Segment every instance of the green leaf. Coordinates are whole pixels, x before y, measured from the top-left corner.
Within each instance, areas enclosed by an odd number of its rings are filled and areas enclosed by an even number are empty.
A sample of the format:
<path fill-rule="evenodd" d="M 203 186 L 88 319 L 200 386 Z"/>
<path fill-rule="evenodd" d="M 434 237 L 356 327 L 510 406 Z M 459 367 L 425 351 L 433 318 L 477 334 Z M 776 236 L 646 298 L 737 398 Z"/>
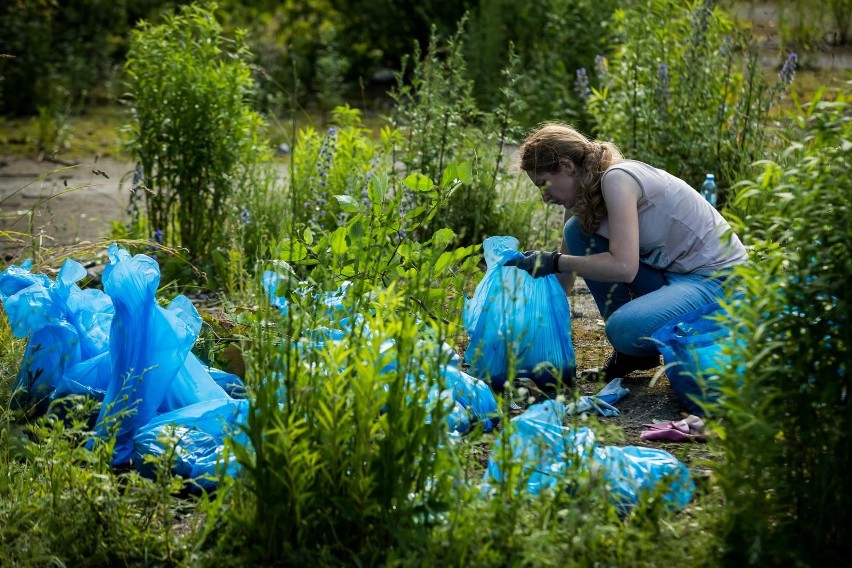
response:
<path fill-rule="evenodd" d="M 403 184 L 410 189 L 421 192 L 426 192 L 432 190 L 434 184 L 430 178 L 420 173 L 412 173 L 403 180 Z"/>
<path fill-rule="evenodd" d="M 304 232 L 303 233 L 303 239 L 306 245 L 310 245 L 313 244 L 313 234 L 310 228 L 305 228 Z"/>
<path fill-rule="evenodd" d="M 379 205 L 383 203 L 387 191 L 388 181 L 387 174 L 374 174 L 371 178 L 368 187 L 368 197 L 373 205 Z"/>
<path fill-rule="evenodd" d="M 441 254 L 434 266 L 433 271 L 435 274 L 439 274 L 443 272 L 446 267 L 454 260 L 454 254 L 448 251 Z"/>
<path fill-rule="evenodd" d="M 456 174 L 458 179 L 463 183 L 469 185 L 472 183 L 473 179 L 472 169 L 469 162 L 463 162 L 458 164 L 456 168 Z"/>
<path fill-rule="evenodd" d="M 284 238 L 278 245 L 278 259 L 290 262 L 297 262 L 306 258 L 308 251 L 306 246 L 302 243 L 294 239 Z"/>
<path fill-rule="evenodd" d="M 446 248 L 455 238 L 455 234 L 450 228 L 442 228 L 435 232 L 431 240 L 431 243 L 433 247 L 440 250 Z"/>
<path fill-rule="evenodd" d="M 441 187 L 448 188 L 458 177 L 457 171 L 457 167 L 455 163 L 451 163 L 444 169 L 441 182 Z"/>
<path fill-rule="evenodd" d="M 345 195 L 335 195 L 335 199 L 336 198 L 342 210 L 349 213 L 355 213 L 359 211 L 359 205 L 353 197 Z"/>
<path fill-rule="evenodd" d="M 347 227 L 339 227 L 331 234 L 331 249 L 333 254 L 338 255 L 344 255 L 348 250 L 348 245 L 347 241 L 348 231 Z"/>
<path fill-rule="evenodd" d="M 448 188 L 452 186 L 456 180 L 469 185 L 472 181 L 472 170 L 470 164 L 466 162 L 448 164 L 443 173 L 441 187 Z"/>
<path fill-rule="evenodd" d="M 420 204 L 407 212 L 404 216 L 405 219 L 415 219 L 425 212 L 426 208 Z"/>

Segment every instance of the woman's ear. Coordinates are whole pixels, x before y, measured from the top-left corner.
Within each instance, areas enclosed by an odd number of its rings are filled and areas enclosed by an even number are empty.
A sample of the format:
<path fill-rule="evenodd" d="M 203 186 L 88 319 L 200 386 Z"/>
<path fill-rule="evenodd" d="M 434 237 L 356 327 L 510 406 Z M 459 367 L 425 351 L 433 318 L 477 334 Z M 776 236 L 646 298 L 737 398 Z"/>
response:
<path fill-rule="evenodd" d="M 567 158 L 560 159 L 560 167 L 562 171 L 569 175 L 573 175 L 577 169 L 573 161 Z"/>

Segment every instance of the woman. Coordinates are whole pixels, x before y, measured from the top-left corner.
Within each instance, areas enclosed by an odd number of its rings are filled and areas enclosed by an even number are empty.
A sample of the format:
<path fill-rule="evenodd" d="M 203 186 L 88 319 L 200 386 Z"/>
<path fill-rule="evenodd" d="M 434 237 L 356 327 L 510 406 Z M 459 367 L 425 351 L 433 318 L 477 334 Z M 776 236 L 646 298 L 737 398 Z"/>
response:
<path fill-rule="evenodd" d="M 593 141 L 565 124 L 549 123 L 534 131 L 520 147 L 520 166 L 541 191 L 544 202 L 564 206 L 566 213 L 561 252 L 528 252 L 525 257 L 507 262 L 537 277 L 556 274 L 569 293 L 576 274 L 584 278 L 605 321 L 607 338 L 615 349 L 602 370 L 606 380 L 659 366 L 659 353 L 650 336 L 667 321 L 720 299 L 727 269 L 747 259 L 744 247 L 725 220 L 698 192 L 681 179 L 642 162 L 623 159 L 617 148 L 610 143 Z"/>

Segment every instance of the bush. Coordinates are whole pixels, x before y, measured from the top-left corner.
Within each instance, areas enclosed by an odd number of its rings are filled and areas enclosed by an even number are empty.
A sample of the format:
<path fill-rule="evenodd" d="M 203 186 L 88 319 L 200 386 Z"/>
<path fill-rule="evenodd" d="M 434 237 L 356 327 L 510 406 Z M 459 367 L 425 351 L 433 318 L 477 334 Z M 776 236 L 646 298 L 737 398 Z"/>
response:
<path fill-rule="evenodd" d="M 208 262 L 211 251 L 221 245 L 227 246 L 224 218 L 235 209 L 233 202 L 237 189 L 248 179 L 252 169 L 268 152 L 260 137 L 263 121 L 247 104 L 253 87 L 248 61 L 250 56 L 241 33 L 232 41 L 222 38 L 222 29 L 210 11 L 194 5 L 186 7 L 157 27 L 143 22 L 133 33 L 126 66 L 130 81 L 133 122 L 130 128 L 130 151 L 140 164 L 147 216 L 141 220 L 137 228 L 142 238 L 154 238 L 162 244 L 188 249 L 191 260 Z"/>
<path fill-rule="evenodd" d="M 575 69 L 591 67 L 596 55 L 609 52 L 612 37 L 610 17 L 619 3 L 613 0 L 538 0 L 521 3 L 504 0 L 481 0 L 472 12 L 466 34 L 465 53 L 477 100 L 484 109 L 499 105 L 502 99 L 501 89 L 505 87 L 501 72 L 511 57 L 512 45 L 519 58 L 516 72 L 524 76 L 512 86 L 525 105 L 512 106 L 512 118 L 528 126 L 547 120 L 571 122 L 582 128 L 588 126 L 589 118 L 583 111 L 581 99 L 573 89 Z"/>
<path fill-rule="evenodd" d="M 8 566 L 83 565 L 98 566 L 121 565 L 176 565 L 188 557 L 193 523 L 187 513 L 189 501 L 180 502 L 172 497 L 184 487 L 184 480 L 170 476 L 167 460 L 151 467 L 159 473 L 155 481 L 145 479 L 134 471 L 115 471 L 110 465 L 114 440 L 91 451 L 85 446 L 91 438 L 91 419 L 97 415 L 98 405 L 94 400 L 75 397 L 54 403 L 48 415 L 36 419 L 24 417 L 5 406 L 0 409 L 0 524 L 0 564 Z M 176 522 L 185 524 L 181 535 L 173 530 Z"/>
<path fill-rule="evenodd" d="M 448 163 L 465 163 L 471 166 L 472 182 L 459 188 L 431 223 L 422 228 L 420 235 L 425 239 L 438 228 L 450 228 L 457 234 L 459 244 L 479 243 L 487 236 L 510 233 L 525 242 L 531 223 L 532 209 L 529 204 L 516 203 L 519 178 L 508 176 L 505 168 L 507 145 L 519 137 L 519 128 L 513 117 L 513 110 L 522 107 L 516 88 L 521 80 L 516 72 L 520 63 L 513 55 L 505 74 L 507 81 L 500 104 L 494 111 L 481 111 L 473 97 L 474 84 L 468 73 L 463 55 L 462 22 L 456 34 L 443 43 L 434 34 L 425 54 L 415 48 L 411 81 L 403 85 L 401 72 L 398 85 L 391 94 L 396 103 L 391 119 L 392 124 L 401 134 L 393 146 L 393 158 L 408 171 L 419 172 L 432 179 L 439 179 Z M 417 207 L 421 205 L 415 197 L 408 207 Z"/>
<path fill-rule="evenodd" d="M 600 88 L 589 88 L 587 80 L 579 80 L 582 92 L 588 92 L 588 107 L 595 119 L 597 136 L 619 144 L 627 157 L 644 161 L 667 170 L 697 187 L 707 172 L 715 173 L 720 190 L 719 205 L 724 204 L 726 189 L 743 176 L 752 162 L 762 156 L 771 137 L 770 111 L 792 79 L 796 64 L 795 55 L 789 59 L 774 86 L 767 85 L 760 72 L 757 53 L 745 37 L 736 32 L 729 18 L 708 0 L 685 3 L 674 0 L 646 0 L 634 8 L 616 11 L 615 27 L 622 44 L 610 60 L 600 59 L 596 67 Z"/>
<path fill-rule="evenodd" d="M 732 565 L 823 565 L 847 562 L 851 551 L 848 536 L 852 498 L 848 486 L 848 473 L 852 465 L 852 409 L 848 400 L 850 389 L 849 297 L 844 284 L 852 278 L 851 211 L 848 178 L 852 156 L 852 126 L 847 99 L 842 93 L 834 103 L 815 99 L 795 120 L 797 139 L 776 161 L 761 162 L 762 174 L 739 185 L 733 206 L 743 212 L 734 229 L 754 246 L 754 258 L 739 270 L 745 297 L 728 308 L 741 326 L 741 341 L 733 356 L 740 366 L 725 373 L 717 414 L 724 425 L 725 462 L 718 468 L 727 503 L 725 531 L 728 559 Z"/>

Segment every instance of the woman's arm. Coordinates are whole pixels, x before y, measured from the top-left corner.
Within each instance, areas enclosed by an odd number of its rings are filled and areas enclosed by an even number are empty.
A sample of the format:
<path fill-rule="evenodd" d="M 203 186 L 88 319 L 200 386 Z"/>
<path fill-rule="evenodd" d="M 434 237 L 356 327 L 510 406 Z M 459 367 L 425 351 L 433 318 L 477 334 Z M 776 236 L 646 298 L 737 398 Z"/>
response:
<path fill-rule="evenodd" d="M 563 272 L 556 275 L 566 294 L 566 295 L 570 295 L 571 291 L 572 291 L 575 279 L 575 273 L 571 272 Z M 568 249 L 563 237 L 560 247 L 560 252 L 564 255 L 570 254 L 569 253 Z M 563 228 L 572 215 L 568 209 L 566 209 L 563 218 Z"/>
<path fill-rule="evenodd" d="M 558 261 L 559 272 L 570 272 L 592 280 L 607 282 L 632 282 L 638 270 L 639 263 L 638 202 L 641 197 L 641 189 L 637 181 L 627 172 L 617 169 L 608 173 L 602 180 L 602 192 L 607 208 L 608 221 L 610 232 L 608 252 L 587 256 L 578 256 L 562 255 Z"/>

